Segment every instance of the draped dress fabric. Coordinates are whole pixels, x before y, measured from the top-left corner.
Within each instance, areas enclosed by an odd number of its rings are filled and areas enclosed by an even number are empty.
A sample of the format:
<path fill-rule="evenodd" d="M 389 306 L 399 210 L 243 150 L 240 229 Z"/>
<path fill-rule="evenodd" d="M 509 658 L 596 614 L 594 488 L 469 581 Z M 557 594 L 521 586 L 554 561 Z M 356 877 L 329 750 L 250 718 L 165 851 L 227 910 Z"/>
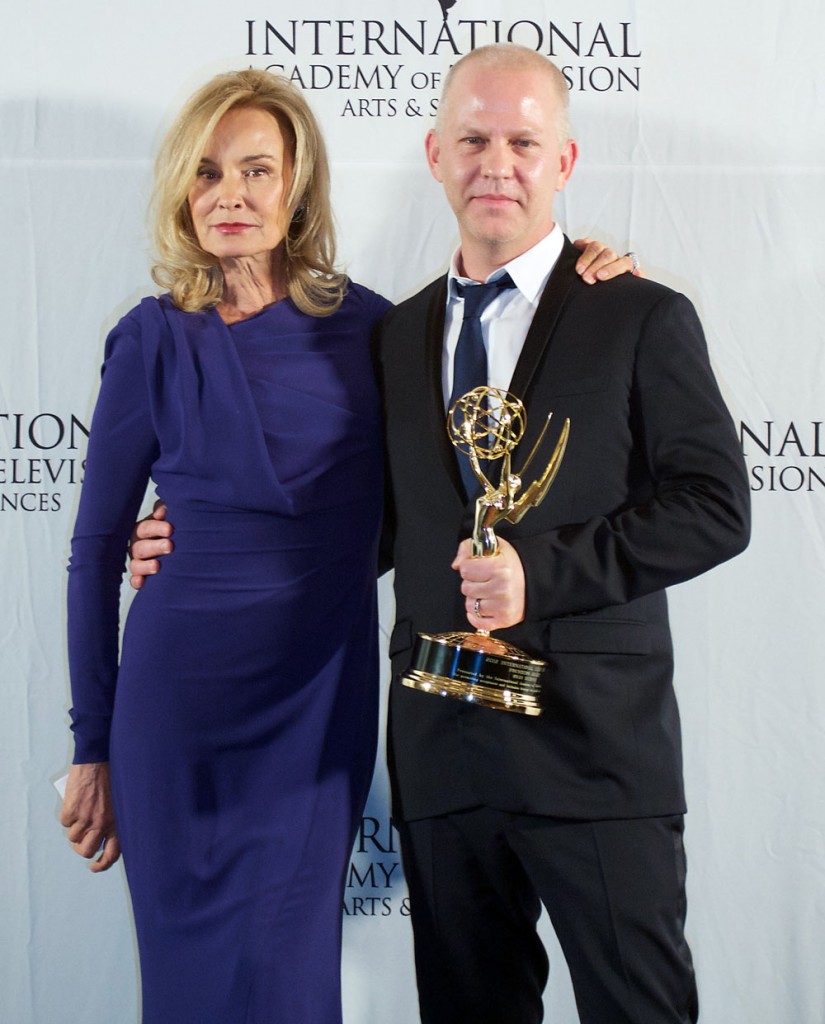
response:
<path fill-rule="evenodd" d="M 352 283 L 340 311 L 327 318 L 308 318 L 287 299 L 242 322 L 227 327 L 215 311 L 184 314 L 165 297 L 145 300 L 121 320 L 108 339 L 100 394 L 93 420 L 69 574 L 69 630 L 76 762 L 110 760 L 116 818 L 133 905 L 141 967 L 144 1024 L 333 1024 L 340 1019 L 341 902 L 345 870 L 374 765 L 377 723 L 376 552 L 382 501 L 381 423 L 369 348 L 370 330 L 390 304 Z M 135 597 L 128 615 L 118 668 L 118 602 L 127 539 L 150 475 L 168 506 L 176 550 Z"/>

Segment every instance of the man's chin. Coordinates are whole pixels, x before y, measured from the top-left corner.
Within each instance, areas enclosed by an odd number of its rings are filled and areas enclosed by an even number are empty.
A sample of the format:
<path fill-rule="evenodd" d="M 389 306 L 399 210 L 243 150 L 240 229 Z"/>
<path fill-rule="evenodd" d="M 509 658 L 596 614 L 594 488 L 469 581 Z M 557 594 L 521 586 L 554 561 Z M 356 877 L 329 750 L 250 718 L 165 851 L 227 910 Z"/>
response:
<path fill-rule="evenodd" d="M 512 216 L 497 215 L 480 218 L 474 218 L 466 225 L 471 235 L 480 243 L 490 245 L 505 245 L 517 240 L 523 232 L 523 227 L 515 223 Z"/>

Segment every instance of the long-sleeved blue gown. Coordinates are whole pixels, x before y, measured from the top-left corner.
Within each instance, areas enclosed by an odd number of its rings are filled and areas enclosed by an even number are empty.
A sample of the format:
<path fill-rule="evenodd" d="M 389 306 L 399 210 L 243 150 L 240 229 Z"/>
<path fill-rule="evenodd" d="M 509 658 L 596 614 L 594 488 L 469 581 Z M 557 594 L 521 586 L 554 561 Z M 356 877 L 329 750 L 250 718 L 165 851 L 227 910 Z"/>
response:
<path fill-rule="evenodd" d="M 369 351 L 369 331 L 390 304 L 352 283 L 342 307 L 330 317 L 312 319 L 286 300 L 228 327 L 214 310 L 184 314 L 166 298 L 144 300 L 121 320 L 108 339 L 100 394 L 94 415 L 69 574 L 69 628 L 76 762 L 110 760 L 115 811 L 134 911 L 140 954 L 144 1024 L 333 1024 L 340 1019 L 340 944 L 342 887 L 355 827 L 360 819 L 374 763 L 377 725 L 376 552 L 383 497 L 380 411 Z M 118 668 L 118 608 L 126 542 L 150 476 L 169 509 L 176 549 L 136 596 L 128 616 Z"/>

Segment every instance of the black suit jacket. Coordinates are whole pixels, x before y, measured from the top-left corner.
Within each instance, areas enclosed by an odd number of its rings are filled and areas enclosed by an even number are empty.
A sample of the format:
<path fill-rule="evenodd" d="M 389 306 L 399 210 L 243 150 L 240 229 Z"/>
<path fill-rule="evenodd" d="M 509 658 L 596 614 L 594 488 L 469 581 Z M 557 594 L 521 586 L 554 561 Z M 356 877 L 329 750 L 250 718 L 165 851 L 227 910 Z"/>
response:
<path fill-rule="evenodd" d="M 389 647 L 393 662 L 388 753 L 395 816 L 410 820 L 484 804 L 511 811 L 587 819 L 663 815 L 684 810 L 679 716 L 672 684 L 672 650 L 664 588 L 691 578 L 744 550 L 749 535 L 749 492 L 738 438 L 711 371 L 701 327 L 688 299 L 660 285 L 628 276 L 593 286 L 583 284 L 573 269 L 578 253 L 566 242 L 528 333 L 510 388 L 527 406 L 528 430 L 519 452 L 529 452 L 548 412 L 553 413 L 550 435 L 533 465 L 540 471 L 566 416 L 572 421 L 568 449 L 557 478 L 544 502 L 517 525 L 501 524 L 496 532 L 515 546 L 524 564 L 527 584 L 526 621 L 497 635 L 548 662 L 541 718 L 481 708 L 402 687 L 398 677 L 407 666 L 416 633 L 468 629 L 458 575 L 449 568 L 460 540 L 471 533 L 473 508 L 463 499 L 456 454 L 446 434 L 441 379 L 446 279 L 440 279 L 389 313 L 378 337 L 377 361 L 385 408 L 389 482 L 387 515 L 395 580 L 397 620 Z"/>

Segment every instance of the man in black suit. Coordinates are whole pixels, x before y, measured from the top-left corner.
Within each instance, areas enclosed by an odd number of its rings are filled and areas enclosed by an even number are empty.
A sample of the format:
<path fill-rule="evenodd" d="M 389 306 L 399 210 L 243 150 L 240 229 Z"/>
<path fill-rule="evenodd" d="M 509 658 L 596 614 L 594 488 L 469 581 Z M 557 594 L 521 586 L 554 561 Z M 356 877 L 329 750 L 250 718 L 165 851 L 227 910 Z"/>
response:
<path fill-rule="evenodd" d="M 575 270 L 578 254 L 553 221 L 553 193 L 564 188 L 578 156 L 567 130 L 568 89 L 561 73 L 546 59 L 521 47 L 499 45 L 474 51 L 456 64 L 446 83 L 436 129 L 426 138 L 429 164 L 456 214 L 461 243 L 449 274 L 389 313 L 376 344 L 385 405 L 389 479 L 387 549 L 395 569 L 397 620 L 390 647 L 393 664 L 388 751 L 394 810 L 410 890 L 422 1024 L 532 1024 L 541 1020 L 548 959 L 535 930 L 542 903 L 547 908 L 570 968 L 581 1024 L 679 1024 L 697 1019 L 696 987 L 684 930 L 685 908 L 681 747 L 664 588 L 691 578 L 742 551 L 749 537 L 749 491 L 735 432 L 712 374 L 700 325 L 687 298 L 629 275 L 589 288 Z M 480 316 L 489 384 L 511 391 L 526 403 L 529 420 L 521 451 L 530 451 L 548 413 L 572 423 L 567 454 L 547 499 L 517 525 L 501 524 L 497 557 L 471 558 L 474 495 L 467 493 L 444 426 L 463 311 L 462 287 L 497 279 L 506 272 L 515 287 L 500 290 Z M 416 634 L 463 629 L 468 619 L 547 662 L 542 717 L 532 718 L 432 696 L 401 686 Z M 154 557 L 171 549 L 169 524 L 143 523 L 140 542 L 131 569 L 140 577 L 158 570 Z"/>
<path fill-rule="evenodd" d="M 564 188 L 576 162 L 577 146 L 567 135 L 567 83 L 548 60 L 520 47 L 496 46 L 475 51 L 456 64 L 445 86 L 437 126 L 427 137 L 427 158 L 457 217 L 461 240 L 450 273 L 388 314 L 376 349 L 385 406 L 397 620 L 391 641 L 393 668 L 388 746 L 394 808 L 410 890 L 421 1013 L 423 1024 L 529 1024 L 540 1021 L 548 961 L 534 927 L 545 904 L 570 968 L 582 1024 L 657 1024 L 696 1021 L 698 1011 L 691 955 L 685 940 L 684 806 L 679 718 L 672 682 L 672 651 L 664 588 L 700 574 L 745 549 L 749 531 L 749 492 L 736 434 L 710 368 L 700 324 L 688 299 L 661 286 L 626 276 L 590 289 L 574 273 L 577 254 L 552 220 L 553 193 Z M 501 524 L 497 557 L 472 558 L 469 543 L 474 511 L 444 426 L 466 289 L 508 272 L 516 288 L 501 289 L 481 317 L 490 383 L 523 398 L 529 417 L 522 452 L 529 452 L 547 414 L 572 421 L 567 455 L 545 502 L 516 525 Z M 466 618 L 548 663 L 539 719 L 423 694 L 400 685 L 416 634 L 466 629 Z"/>

